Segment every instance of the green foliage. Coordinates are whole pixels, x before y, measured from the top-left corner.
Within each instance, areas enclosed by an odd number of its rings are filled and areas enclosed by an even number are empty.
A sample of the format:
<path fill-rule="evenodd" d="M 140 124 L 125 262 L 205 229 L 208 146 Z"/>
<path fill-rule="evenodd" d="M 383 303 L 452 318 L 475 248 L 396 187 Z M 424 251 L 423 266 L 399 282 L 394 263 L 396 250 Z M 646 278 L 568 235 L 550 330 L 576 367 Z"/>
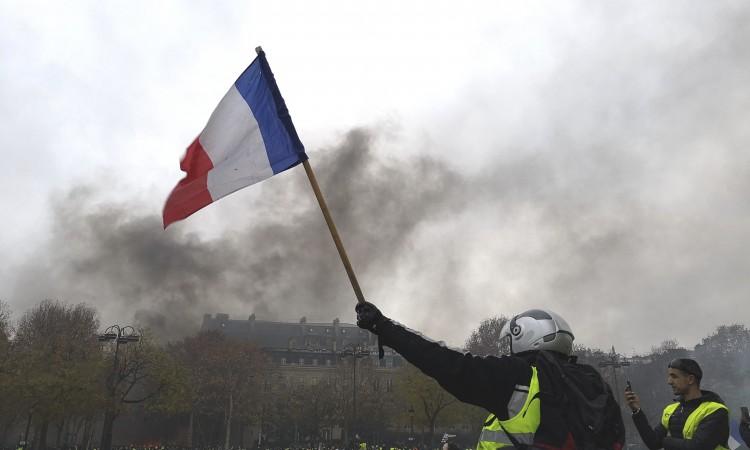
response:
<path fill-rule="evenodd" d="M 13 363 L 15 375 L 12 384 L 21 404 L 44 420 L 57 420 L 71 414 L 83 414 L 100 405 L 99 375 L 103 362 L 95 336 L 98 326 L 98 320 L 94 309 L 82 304 L 72 306 L 48 299 L 25 313 L 20 320 L 13 344 Z"/>
<path fill-rule="evenodd" d="M 429 427 L 430 431 L 430 442 L 434 443 L 434 434 L 435 428 L 438 423 L 438 418 L 448 410 L 448 408 L 459 403 L 453 396 L 446 391 L 433 379 L 425 375 L 418 369 L 411 365 L 407 365 L 403 370 L 399 380 L 398 389 L 399 395 L 407 401 L 412 406 L 416 412 L 415 419 L 415 424 L 425 425 Z"/>
<path fill-rule="evenodd" d="M 412 365 L 399 370 L 377 368 L 377 361 L 369 358 L 357 359 L 356 386 L 351 358 L 342 358 L 333 370 L 323 367 L 308 371 L 269 365 L 262 351 L 250 343 L 234 341 L 217 332 L 203 332 L 166 346 L 159 345 L 146 330 L 139 342 L 120 345 L 115 364 L 114 343 L 98 343 L 99 324 L 94 308 L 46 300 L 28 311 L 14 325 L 6 304 L 0 304 L 0 439 L 12 425 L 24 424 L 31 411 L 33 429 L 81 430 L 81 435 L 90 436 L 94 425 L 99 428 L 103 410 L 115 417 L 140 402 L 152 417 L 181 421 L 193 418 L 200 428 L 217 430 L 203 435 L 202 445 L 228 444 L 231 427 L 262 423 L 264 432 L 288 439 L 321 438 L 320 430 L 336 428 L 354 429 L 366 436 L 381 435 L 384 430 L 407 430 L 412 418 L 408 411 L 413 407 L 415 432 L 426 426 L 434 437 L 436 427 L 459 431 L 470 428 L 471 437 L 477 435 L 488 411 L 458 401 Z M 722 325 L 690 350 L 669 338 L 646 353 L 630 358 L 630 367 L 601 369 L 599 364 L 624 356 L 576 344 L 574 351 L 580 362 L 599 368 L 611 385 L 623 389 L 628 378 L 641 399 L 642 406 L 653 421 L 673 396 L 665 381 L 667 364 L 674 358 L 687 356 L 696 358 L 704 369 L 702 387 L 718 392 L 733 410 L 750 401 L 750 329 L 743 325 Z M 466 341 L 467 350 L 475 354 L 502 354 L 499 332 L 507 319 L 501 316 L 484 320 Z M 357 420 L 354 424 L 353 392 L 356 388 Z M 629 438 L 637 438 L 632 429 Z"/>

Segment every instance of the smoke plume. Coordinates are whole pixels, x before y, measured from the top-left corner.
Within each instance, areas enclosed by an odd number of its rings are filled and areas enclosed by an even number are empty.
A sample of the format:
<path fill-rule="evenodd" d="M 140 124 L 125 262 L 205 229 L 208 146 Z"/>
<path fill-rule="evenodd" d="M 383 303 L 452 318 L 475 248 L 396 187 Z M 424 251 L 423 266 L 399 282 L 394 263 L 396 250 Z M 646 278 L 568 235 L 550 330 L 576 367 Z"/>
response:
<path fill-rule="evenodd" d="M 553 69 L 533 79 L 533 93 L 513 103 L 516 85 L 502 77 L 461 93 L 469 101 L 431 113 L 421 155 L 382 152 L 388 131 L 376 126 L 353 129 L 327 148 L 309 150 L 317 175 L 366 296 L 394 318 L 452 344 L 461 343 L 484 318 L 546 306 L 566 316 L 583 344 L 629 352 L 673 336 L 689 347 L 720 324 L 749 321 L 747 275 L 750 271 L 750 132 L 745 115 L 750 108 L 750 62 L 748 56 L 750 8 L 742 3 L 694 3 L 688 8 L 623 3 L 618 7 L 587 11 L 585 33 L 560 27 L 549 43 Z M 329 321 L 336 317 L 352 322 L 354 296 L 303 172 L 295 169 L 251 188 L 259 193 L 248 205 L 234 201 L 230 229 L 208 237 L 178 225 L 163 232 L 159 214 L 127 203 L 99 201 L 100 185 L 81 186 L 54 198 L 54 233 L 20 274 L 15 297 L 27 303 L 49 297 L 96 305 L 106 321 L 139 322 L 170 338 L 196 330 L 203 313 L 227 312 L 240 319 L 254 312 L 259 319 Z M 484 153 L 479 164 L 462 163 Z"/>

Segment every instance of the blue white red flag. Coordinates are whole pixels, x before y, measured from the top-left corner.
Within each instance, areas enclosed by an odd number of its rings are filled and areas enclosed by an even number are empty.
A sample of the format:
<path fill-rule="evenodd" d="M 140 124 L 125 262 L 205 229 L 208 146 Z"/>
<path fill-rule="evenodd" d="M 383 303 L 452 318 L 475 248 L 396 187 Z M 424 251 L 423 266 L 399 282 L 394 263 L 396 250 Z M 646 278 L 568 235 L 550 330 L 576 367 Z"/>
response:
<path fill-rule="evenodd" d="M 166 201 L 163 212 L 163 223 L 165 228 L 173 222 L 184 219 L 200 209 L 225 196 L 242 188 L 261 181 L 307 160 L 307 155 L 294 127 L 263 51 L 259 49 L 257 57 L 230 88 L 210 117 L 204 129 L 187 149 L 179 167 L 187 174 L 174 188 Z"/>

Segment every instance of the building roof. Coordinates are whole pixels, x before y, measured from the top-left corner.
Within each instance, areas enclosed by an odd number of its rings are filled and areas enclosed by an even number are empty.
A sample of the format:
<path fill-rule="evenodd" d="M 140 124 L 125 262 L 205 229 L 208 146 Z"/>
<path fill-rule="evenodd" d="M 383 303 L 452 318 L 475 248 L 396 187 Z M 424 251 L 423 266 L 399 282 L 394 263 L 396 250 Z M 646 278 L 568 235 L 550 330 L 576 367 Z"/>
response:
<path fill-rule="evenodd" d="M 337 319 L 327 323 L 308 323 L 305 317 L 301 318 L 298 323 L 257 320 L 254 314 L 250 315 L 247 320 L 230 319 L 228 314 L 219 313 L 214 316 L 208 314 L 204 315 L 201 330 L 219 330 L 229 337 L 253 342 L 260 347 L 268 350 L 279 349 L 302 349 L 336 351 L 355 345 L 369 346 L 376 345 L 377 338 L 367 331 L 359 328 L 355 324 L 342 323 Z"/>

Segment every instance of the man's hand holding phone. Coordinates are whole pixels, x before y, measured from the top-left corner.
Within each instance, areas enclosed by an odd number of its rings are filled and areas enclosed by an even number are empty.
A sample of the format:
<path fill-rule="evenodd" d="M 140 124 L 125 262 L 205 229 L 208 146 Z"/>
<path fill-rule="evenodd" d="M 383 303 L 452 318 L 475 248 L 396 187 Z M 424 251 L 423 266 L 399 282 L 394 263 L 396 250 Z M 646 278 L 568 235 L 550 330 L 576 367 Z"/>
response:
<path fill-rule="evenodd" d="M 633 392 L 631 383 L 627 379 L 626 386 L 624 396 L 626 402 L 634 414 L 640 411 L 640 401 L 637 395 Z"/>

